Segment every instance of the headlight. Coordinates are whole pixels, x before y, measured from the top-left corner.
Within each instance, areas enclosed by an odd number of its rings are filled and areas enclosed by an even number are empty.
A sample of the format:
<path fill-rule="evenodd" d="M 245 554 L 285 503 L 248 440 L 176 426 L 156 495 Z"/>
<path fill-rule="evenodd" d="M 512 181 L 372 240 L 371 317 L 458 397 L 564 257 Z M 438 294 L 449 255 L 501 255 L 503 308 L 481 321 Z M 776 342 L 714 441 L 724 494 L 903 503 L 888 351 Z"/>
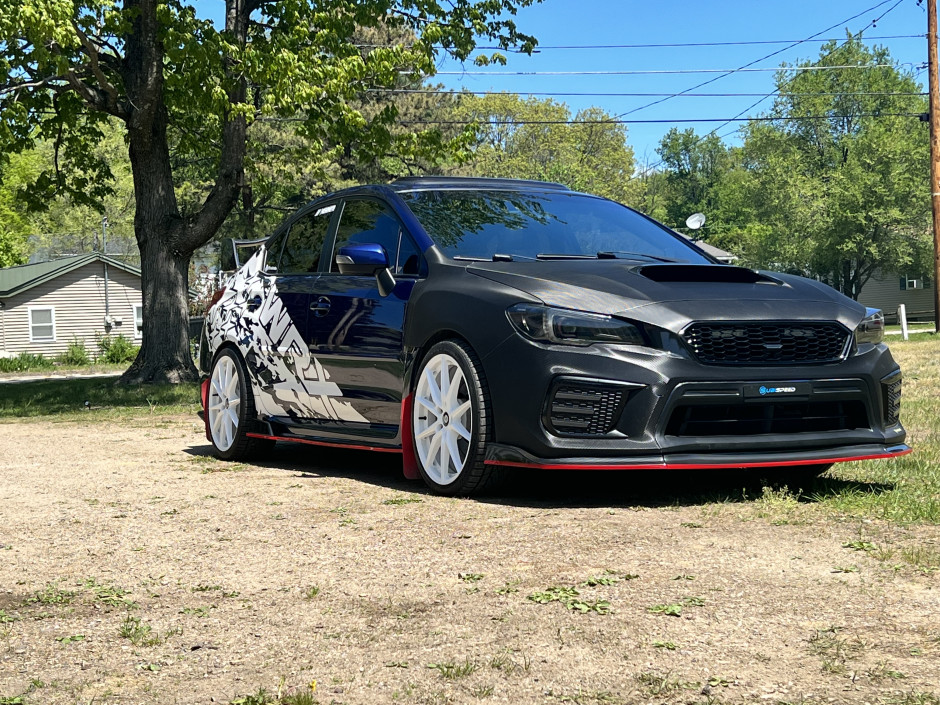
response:
<path fill-rule="evenodd" d="M 507 315 L 511 323 L 523 336 L 539 342 L 583 346 L 599 343 L 645 345 L 644 338 L 640 330 L 633 324 L 609 316 L 548 307 L 531 304 L 517 304 L 507 309 Z"/>
<path fill-rule="evenodd" d="M 877 344 L 882 342 L 884 338 L 884 315 L 880 309 L 871 308 L 867 308 L 866 312 L 866 316 L 858 325 L 855 332 L 856 340 L 858 344 L 866 343 Z"/>

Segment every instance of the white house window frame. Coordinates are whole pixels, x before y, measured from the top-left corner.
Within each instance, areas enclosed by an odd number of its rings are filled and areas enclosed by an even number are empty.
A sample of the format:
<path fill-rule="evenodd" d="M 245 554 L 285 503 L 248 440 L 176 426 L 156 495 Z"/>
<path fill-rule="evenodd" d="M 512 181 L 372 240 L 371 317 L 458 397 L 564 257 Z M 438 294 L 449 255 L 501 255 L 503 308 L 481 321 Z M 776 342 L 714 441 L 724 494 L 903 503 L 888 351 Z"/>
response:
<path fill-rule="evenodd" d="M 55 306 L 28 306 L 29 338 L 31 342 L 56 342 L 56 331 L 55 310 Z M 34 314 L 41 311 L 46 311 L 50 312 L 50 323 L 38 323 L 34 322 Z M 51 327 L 51 336 L 36 336 L 33 330 L 37 327 Z"/>
<path fill-rule="evenodd" d="M 143 308 L 142 304 L 136 304 L 134 307 L 134 339 L 138 340 L 142 339 L 142 324 Z"/>
<path fill-rule="evenodd" d="M 901 285 L 900 287 L 902 291 L 925 289 L 929 289 L 931 284 L 930 280 L 912 277 L 907 275 L 901 276 Z"/>

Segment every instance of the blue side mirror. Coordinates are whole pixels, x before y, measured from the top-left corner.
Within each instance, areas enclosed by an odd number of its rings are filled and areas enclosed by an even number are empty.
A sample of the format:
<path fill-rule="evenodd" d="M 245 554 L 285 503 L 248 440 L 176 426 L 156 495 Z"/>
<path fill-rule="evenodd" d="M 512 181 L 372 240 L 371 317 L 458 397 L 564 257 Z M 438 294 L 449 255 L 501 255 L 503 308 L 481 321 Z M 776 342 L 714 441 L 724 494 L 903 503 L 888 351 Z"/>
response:
<path fill-rule="evenodd" d="M 389 268 L 388 256 L 383 246 L 376 243 L 358 243 L 341 247 L 335 257 L 335 261 L 341 274 L 357 276 L 375 276 L 380 295 L 384 297 L 389 295 L 395 286 L 396 282 Z"/>
<path fill-rule="evenodd" d="M 384 269 L 388 269 L 389 265 L 387 253 L 382 245 L 375 243 L 359 243 L 345 246 L 340 248 L 335 258 L 340 273 L 348 275 L 371 276 Z"/>

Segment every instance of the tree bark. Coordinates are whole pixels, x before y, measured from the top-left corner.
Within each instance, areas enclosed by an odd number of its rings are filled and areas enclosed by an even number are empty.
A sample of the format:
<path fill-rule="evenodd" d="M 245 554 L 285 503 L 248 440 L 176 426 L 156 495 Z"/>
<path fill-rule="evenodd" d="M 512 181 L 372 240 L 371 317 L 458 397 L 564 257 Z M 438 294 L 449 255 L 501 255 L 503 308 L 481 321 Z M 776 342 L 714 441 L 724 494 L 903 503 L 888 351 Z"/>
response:
<path fill-rule="evenodd" d="M 188 311 L 188 269 L 193 252 L 211 239 L 236 203 L 243 176 L 243 163 L 246 144 L 246 122 L 243 116 L 231 116 L 224 121 L 222 132 L 222 151 L 216 182 L 201 209 L 186 221 L 181 217 L 174 187 L 168 137 L 168 115 L 165 102 L 163 68 L 164 48 L 160 37 L 155 0 L 126 0 L 126 7 L 135 9 L 133 25 L 126 44 L 126 58 L 122 73 L 132 109 L 126 120 L 129 140 L 129 151 L 135 190 L 135 234 L 140 252 L 143 312 L 141 349 L 135 361 L 120 379 L 121 383 L 169 382 L 176 383 L 198 379 L 190 350 Z M 243 46 L 247 36 L 248 5 L 242 0 L 227 0 L 226 27 Z M 246 90 L 246 81 L 237 78 L 228 93 L 232 104 L 244 102 Z"/>

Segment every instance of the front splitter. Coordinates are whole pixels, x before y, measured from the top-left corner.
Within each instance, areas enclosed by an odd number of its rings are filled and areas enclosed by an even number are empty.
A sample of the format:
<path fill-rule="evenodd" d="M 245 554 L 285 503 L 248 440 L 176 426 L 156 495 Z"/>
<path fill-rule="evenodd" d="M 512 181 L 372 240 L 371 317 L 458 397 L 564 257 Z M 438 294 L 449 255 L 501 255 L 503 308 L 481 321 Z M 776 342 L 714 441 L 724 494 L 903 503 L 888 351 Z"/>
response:
<path fill-rule="evenodd" d="M 725 453 L 650 455 L 625 457 L 604 457 L 596 458 L 582 457 L 546 459 L 533 456 L 520 449 L 501 444 L 489 444 L 485 464 L 502 466 L 554 470 L 670 470 L 754 468 L 769 467 L 790 467 L 899 457 L 911 453 L 912 449 L 904 444 L 889 446 L 869 444 L 825 449 L 802 450 L 798 452 L 756 453 Z"/>

